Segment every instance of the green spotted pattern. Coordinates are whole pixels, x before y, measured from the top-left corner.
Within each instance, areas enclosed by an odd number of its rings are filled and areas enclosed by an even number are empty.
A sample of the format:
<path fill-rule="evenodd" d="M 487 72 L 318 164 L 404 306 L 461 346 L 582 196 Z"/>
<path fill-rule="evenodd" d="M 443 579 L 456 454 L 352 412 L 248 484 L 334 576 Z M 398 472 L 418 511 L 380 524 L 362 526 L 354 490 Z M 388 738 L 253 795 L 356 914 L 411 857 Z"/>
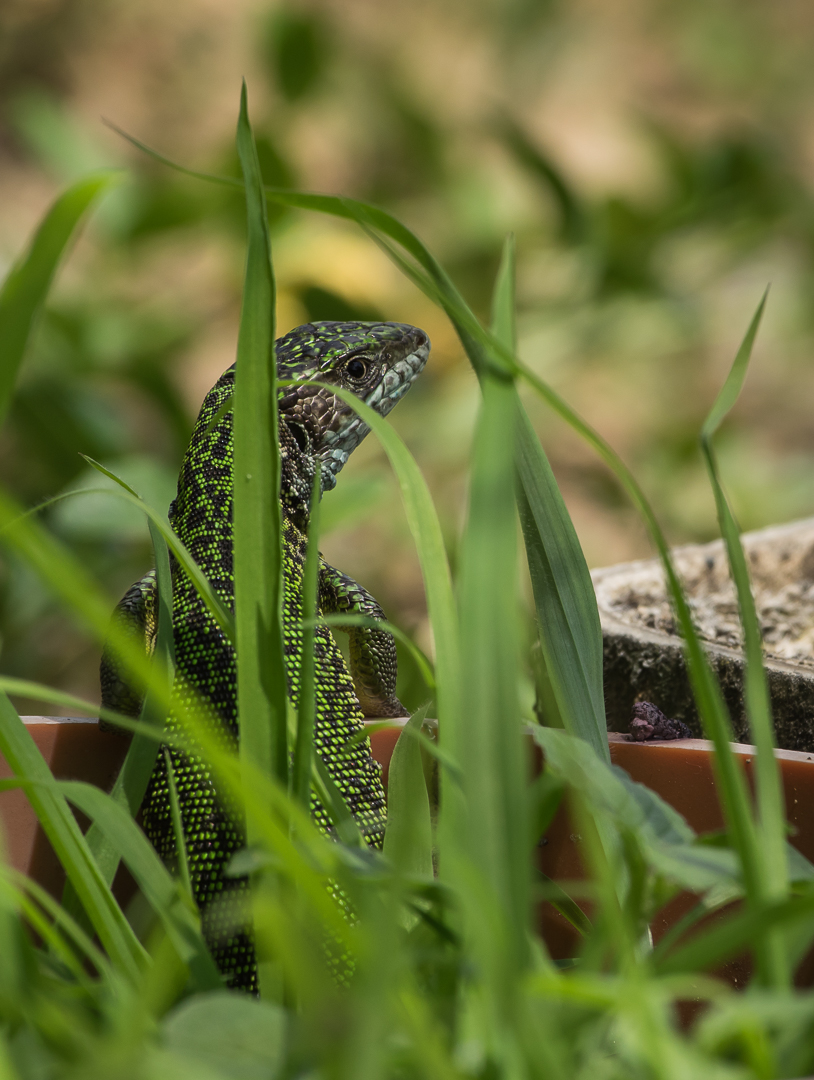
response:
<path fill-rule="evenodd" d="M 395 696 L 396 665 L 393 638 L 385 632 L 351 628 L 351 672 L 326 626 L 315 630 L 316 706 L 315 745 L 370 845 L 380 846 L 385 825 L 385 803 L 379 767 L 372 759 L 368 740 L 341 754 L 348 741 L 361 730 L 363 715 L 402 715 L 406 712 Z M 283 514 L 284 593 L 283 624 L 289 699 L 298 703 L 301 646 L 302 579 L 307 543 L 308 507 L 315 468 L 319 468 L 323 490 L 333 486 L 338 471 L 369 429 L 332 392 L 307 385 L 280 388 L 281 503 Z M 247 880 L 226 878 L 223 871 L 232 854 L 244 845 L 239 812 L 219 795 L 204 761 L 171 749 L 170 755 L 178 796 L 193 889 L 202 914 L 204 932 L 215 959 L 231 987 L 256 992 L 256 964 L 252 943 L 244 927 Z M 401 397 L 424 367 L 430 344 L 422 331 L 404 324 L 318 323 L 296 329 L 276 343 L 279 378 L 328 381 L 349 388 L 384 416 Z M 232 499 L 232 415 L 228 408 L 236 373 L 233 365 L 207 395 L 182 464 L 176 498 L 169 512 L 172 525 L 224 603 L 233 610 Z M 208 703 L 223 739 L 234 746 L 238 736 L 235 654 L 178 564 L 173 561 L 173 619 L 179 698 L 191 686 Z M 143 828 L 163 858 L 172 865 L 176 858 L 165 760 L 160 755 L 143 804 Z M 320 614 L 352 611 L 382 619 L 382 609 L 363 588 L 322 561 L 320 568 L 319 595 Z M 114 617 L 131 619 L 135 633 L 147 623 L 144 613 L 154 581 L 149 575 L 129 591 Z M 115 659 L 106 651 L 102 665 L 103 703 L 114 709 L 124 704 L 123 682 L 115 673 Z M 328 833 L 331 827 L 322 806 L 312 797 L 313 816 Z M 177 725 L 176 712 L 167 720 L 170 729 Z"/>

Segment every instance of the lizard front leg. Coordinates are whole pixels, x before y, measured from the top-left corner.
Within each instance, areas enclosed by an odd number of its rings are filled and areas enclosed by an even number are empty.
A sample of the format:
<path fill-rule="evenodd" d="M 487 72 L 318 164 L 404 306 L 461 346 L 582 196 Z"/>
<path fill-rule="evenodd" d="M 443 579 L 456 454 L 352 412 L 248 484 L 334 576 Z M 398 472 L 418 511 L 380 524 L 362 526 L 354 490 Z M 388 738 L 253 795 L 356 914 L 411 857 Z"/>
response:
<path fill-rule="evenodd" d="M 143 578 L 131 586 L 114 611 L 112 623 L 149 656 L 154 652 L 157 630 L 157 591 L 155 571 L 151 569 Z M 130 717 L 138 718 L 142 707 L 143 693 L 134 689 L 128 680 L 112 642 L 109 638 L 105 643 L 100 666 L 102 706 Z M 119 732 L 123 730 L 103 720 L 99 720 L 100 729 Z"/>
<path fill-rule="evenodd" d="M 408 712 L 395 695 L 397 664 L 395 641 L 389 632 L 358 626 L 339 627 L 349 635 L 350 671 L 363 716 L 389 717 L 408 716 Z M 379 620 L 385 619 L 383 609 L 366 590 L 351 578 L 332 567 L 321 558 L 319 574 L 319 603 L 322 614 L 356 614 Z"/>

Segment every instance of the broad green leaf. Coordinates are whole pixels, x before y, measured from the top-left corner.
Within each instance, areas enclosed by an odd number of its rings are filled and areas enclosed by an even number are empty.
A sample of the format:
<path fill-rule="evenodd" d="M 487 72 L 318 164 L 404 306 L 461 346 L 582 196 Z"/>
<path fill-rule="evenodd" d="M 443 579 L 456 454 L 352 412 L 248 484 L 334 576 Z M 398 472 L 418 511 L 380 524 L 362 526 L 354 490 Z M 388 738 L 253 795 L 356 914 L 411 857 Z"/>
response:
<path fill-rule="evenodd" d="M 679 814 L 653 791 L 631 780 L 623 770 L 611 766 L 585 751 L 584 743 L 565 731 L 534 726 L 528 729 L 532 737 L 544 751 L 547 768 L 575 789 L 592 810 L 598 821 L 613 823 L 617 829 L 626 831 L 634 836 L 651 868 L 675 883 L 694 890 L 706 889 L 721 882 L 737 881 L 738 867 L 734 854 L 728 850 L 695 845 L 695 833 Z"/>
<path fill-rule="evenodd" d="M 163 1045 L 185 1058 L 211 1068 L 230 1080 L 274 1080 L 283 1066 L 287 1031 L 287 1017 L 283 1010 L 266 1002 L 257 1001 L 247 996 L 225 991 L 216 991 L 198 995 L 184 1002 L 165 1018 L 160 1030 Z"/>
<path fill-rule="evenodd" d="M 603 660 L 602 635 L 595 595 L 584 554 L 547 458 L 526 414 L 523 410 L 518 417 L 516 464 L 518 480 L 517 500 L 535 601 L 543 659 L 559 714 L 566 729 L 587 741 L 602 760 L 609 762 L 603 687 Z"/>
<path fill-rule="evenodd" d="M 101 172 L 87 177 L 74 184 L 58 197 L 39 226 L 28 251 L 13 267 L 0 290 L 0 424 L 7 413 L 17 376 L 29 341 L 60 261 L 85 214 L 98 197 L 121 179 L 121 173 Z"/>
<path fill-rule="evenodd" d="M 422 763 L 421 744 L 405 732 L 420 731 L 426 712 L 426 705 L 412 715 L 403 729 L 394 749 L 388 772 L 388 802 L 387 825 L 384 841 L 384 854 L 396 869 L 405 874 L 433 877 L 432 843 L 432 831 L 429 800 Z"/>

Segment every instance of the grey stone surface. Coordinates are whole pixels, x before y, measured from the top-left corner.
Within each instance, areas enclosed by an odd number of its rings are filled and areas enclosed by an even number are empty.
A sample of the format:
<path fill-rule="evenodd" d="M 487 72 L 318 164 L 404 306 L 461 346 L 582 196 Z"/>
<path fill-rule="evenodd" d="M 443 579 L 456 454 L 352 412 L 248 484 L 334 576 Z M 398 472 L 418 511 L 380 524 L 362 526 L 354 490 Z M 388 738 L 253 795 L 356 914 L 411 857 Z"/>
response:
<path fill-rule="evenodd" d="M 680 637 L 676 636 L 658 559 L 610 566 L 593 572 L 603 632 L 606 709 L 610 730 L 627 731 L 634 702 L 649 699 L 668 715 L 683 721 L 699 736 L 703 734 L 690 689 Z M 766 660 L 778 746 L 792 750 L 814 751 L 814 519 L 743 535 L 766 649 Z M 750 742 L 742 696 L 743 660 L 738 644 L 736 606 L 721 542 L 676 549 L 676 563 L 686 583 L 688 597 L 723 690 L 737 741 Z"/>

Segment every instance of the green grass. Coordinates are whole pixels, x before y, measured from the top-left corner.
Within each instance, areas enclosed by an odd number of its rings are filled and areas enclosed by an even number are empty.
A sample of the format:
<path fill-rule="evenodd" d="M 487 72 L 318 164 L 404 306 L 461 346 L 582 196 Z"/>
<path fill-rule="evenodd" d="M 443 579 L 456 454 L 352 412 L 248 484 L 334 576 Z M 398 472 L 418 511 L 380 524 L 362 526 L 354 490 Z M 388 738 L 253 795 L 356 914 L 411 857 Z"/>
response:
<path fill-rule="evenodd" d="M 0 788 L 23 786 L 65 868 L 71 888 L 62 907 L 4 865 L 0 879 L 0 1078 L 81 1077 L 548 1078 L 796 1077 L 814 1069 L 814 994 L 792 990 L 791 975 L 814 934 L 814 885 L 800 859 L 789 862 L 757 626 L 739 534 L 721 485 L 711 440 L 742 386 L 762 304 L 704 429 L 702 441 L 747 633 L 747 707 L 759 758 L 754 805 L 729 748 L 730 724 L 719 686 L 701 647 L 663 535 L 641 488 L 610 447 L 515 356 L 513 242 L 507 241 L 494 293 L 492 326 L 483 327 L 429 250 L 393 216 L 355 200 L 262 188 L 244 89 L 237 135 L 244 180 L 202 177 L 246 190 L 248 242 L 234 409 L 236 615 L 232 623 L 158 511 L 122 490 L 149 517 L 158 571 L 161 613 L 156 661 L 150 664 L 123 639 L 115 644 L 148 697 L 114 793 L 54 780 L 5 694 L 0 699 L 0 747 L 17 777 Z M 383 855 L 370 852 L 312 748 L 313 696 L 303 692 L 299 713 L 291 716 L 282 692 L 280 519 L 273 341 L 274 288 L 265 200 L 354 220 L 451 318 L 480 382 L 482 397 L 473 440 L 468 510 L 453 577 L 436 508 L 417 464 L 389 424 L 347 395 L 380 440 L 396 476 L 420 563 L 435 646 L 434 683 L 440 728 L 437 747 L 421 735 L 421 710 L 404 730 L 391 764 L 389 815 Z M 704 845 L 671 807 L 609 765 L 603 704 L 601 632 L 588 569 L 550 466 L 517 393 L 525 382 L 582 435 L 617 476 L 641 513 L 665 565 L 700 715 L 716 750 L 718 787 L 727 823 L 727 846 Z M 221 990 L 183 868 L 163 867 L 133 818 L 162 739 L 205 758 L 222 790 L 246 813 L 248 843 L 230 869 L 251 878 L 250 911 L 260 963 L 261 1001 Z M 168 549 L 173 551 L 237 647 L 242 744 L 238 754 L 220 746 L 194 703 L 170 740 L 163 732 L 173 680 Z M 1 358 L 4 409 L 58 260 L 99 180 L 58 201 L 0 294 L 0 317 L 15 329 Z M 40 522 L 0 491 L 0 538 L 102 642 L 113 602 Z M 518 515 L 538 614 L 540 647 L 559 725 L 523 730 L 519 689 L 524 647 L 517 616 Z M 584 843 L 591 912 L 586 919 L 563 884 L 542 882 L 534 867 L 535 845 L 565 793 Z M 647 929 L 660 909 L 683 888 L 704 896 L 709 907 L 738 895 L 743 904 L 723 921 L 653 949 Z M 553 962 L 536 928 L 534 905 L 542 893 L 551 897 L 583 934 L 578 954 L 567 968 Z M 748 993 L 735 995 L 704 972 L 746 947 L 756 958 L 756 973 Z M 129 921 L 109 889 L 120 858 L 130 867 L 152 918 Z M 338 842 L 323 837 L 305 812 L 312 784 L 334 820 Z M 674 1003 L 694 996 L 710 1006 L 689 1034 L 680 1028 Z M 65 694 L 0 677 L 0 689 L 64 702 Z M 440 772 L 440 811 L 435 821 L 424 777 L 430 756 Z M 311 533 L 306 622 L 313 609 L 316 515 Z M 543 777 L 530 775 L 529 738 L 545 750 Z M 355 914 L 349 921 L 332 898 L 328 885 L 341 888 Z M 302 680 L 308 686 L 313 636 L 305 634 Z M 330 958 L 338 949 L 347 978 L 337 983 Z M 69 805 L 94 822 L 83 838 Z"/>

